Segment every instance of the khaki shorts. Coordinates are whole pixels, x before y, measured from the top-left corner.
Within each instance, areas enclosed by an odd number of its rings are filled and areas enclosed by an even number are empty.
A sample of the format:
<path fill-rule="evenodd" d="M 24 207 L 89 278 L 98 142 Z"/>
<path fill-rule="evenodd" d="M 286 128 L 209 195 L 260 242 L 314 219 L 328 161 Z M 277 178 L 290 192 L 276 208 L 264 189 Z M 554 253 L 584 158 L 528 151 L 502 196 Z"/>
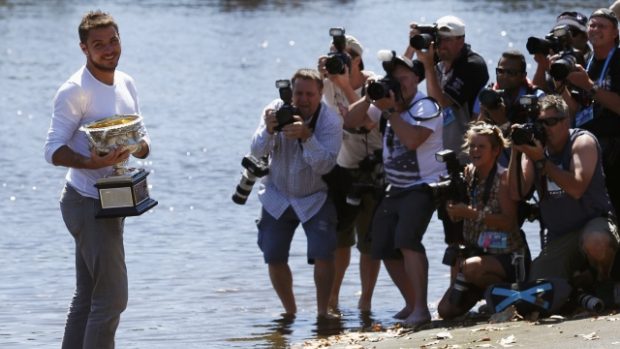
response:
<path fill-rule="evenodd" d="M 557 277 L 569 280 L 574 274 L 577 271 L 583 270 L 588 268 L 588 262 L 586 256 L 581 247 L 582 236 L 586 233 L 591 232 L 607 232 L 612 237 L 612 241 L 617 247 L 619 240 L 616 224 L 606 217 L 598 217 L 589 221 L 582 229 L 572 232 L 548 242 L 537 258 L 532 263 L 530 271 L 530 280 Z"/>

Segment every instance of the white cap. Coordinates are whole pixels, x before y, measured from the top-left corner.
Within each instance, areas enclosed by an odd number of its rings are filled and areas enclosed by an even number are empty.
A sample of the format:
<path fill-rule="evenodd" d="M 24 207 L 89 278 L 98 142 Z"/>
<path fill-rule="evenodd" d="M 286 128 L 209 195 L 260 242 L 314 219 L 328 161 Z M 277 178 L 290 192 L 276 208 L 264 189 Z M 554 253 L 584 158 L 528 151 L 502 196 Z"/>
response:
<path fill-rule="evenodd" d="M 465 25 L 463 21 L 457 17 L 450 15 L 439 18 L 436 22 L 439 34 L 443 36 L 456 37 L 465 35 Z"/>

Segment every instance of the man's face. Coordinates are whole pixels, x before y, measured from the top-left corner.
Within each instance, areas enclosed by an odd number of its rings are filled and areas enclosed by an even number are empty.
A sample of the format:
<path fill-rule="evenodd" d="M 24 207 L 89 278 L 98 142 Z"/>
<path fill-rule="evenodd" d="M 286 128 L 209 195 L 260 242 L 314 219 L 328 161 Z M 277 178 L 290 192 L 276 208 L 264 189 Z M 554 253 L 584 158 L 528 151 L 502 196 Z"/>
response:
<path fill-rule="evenodd" d="M 439 41 L 439 45 L 435 47 L 437 54 L 441 61 L 446 61 L 450 62 L 455 60 L 459 55 L 462 48 L 464 44 L 464 36 L 458 37 L 454 37 L 444 36 L 440 35 Z"/>
<path fill-rule="evenodd" d="M 114 27 L 108 26 L 109 27 L 96 28 L 89 31 L 88 38 L 85 44 L 80 42 L 80 46 L 83 52 L 87 57 L 87 61 L 88 65 L 105 72 L 113 72 L 117 66 L 121 53 L 121 47 L 120 38 Z"/>
<path fill-rule="evenodd" d="M 400 64 L 396 64 L 394 69 L 392 75 L 400 84 L 402 96 L 405 101 L 406 101 L 414 97 L 417 92 L 417 87 L 419 80 L 418 76 L 409 69 Z"/>
<path fill-rule="evenodd" d="M 312 116 L 319 107 L 322 96 L 322 91 L 319 87 L 319 85 L 316 81 L 309 79 L 296 78 L 293 87 L 293 103 L 300 111 L 302 117 L 306 119 Z"/>
<path fill-rule="evenodd" d="M 557 111 L 553 107 L 548 109 L 542 110 L 537 121 L 543 125 L 545 133 L 547 139 L 547 143 L 554 145 L 560 145 L 559 143 L 568 136 L 569 126 L 569 122 L 567 117 L 563 116 Z"/>
<path fill-rule="evenodd" d="M 517 60 L 503 57 L 500 60 L 496 69 L 496 75 L 497 81 L 499 88 L 510 91 L 520 88 L 525 82 L 526 73 L 522 71 L 521 63 Z"/>
<path fill-rule="evenodd" d="M 592 17 L 588 23 L 588 38 L 593 47 L 611 45 L 613 45 L 615 39 L 618 35 L 618 30 L 611 21 L 605 18 L 601 17 Z"/>

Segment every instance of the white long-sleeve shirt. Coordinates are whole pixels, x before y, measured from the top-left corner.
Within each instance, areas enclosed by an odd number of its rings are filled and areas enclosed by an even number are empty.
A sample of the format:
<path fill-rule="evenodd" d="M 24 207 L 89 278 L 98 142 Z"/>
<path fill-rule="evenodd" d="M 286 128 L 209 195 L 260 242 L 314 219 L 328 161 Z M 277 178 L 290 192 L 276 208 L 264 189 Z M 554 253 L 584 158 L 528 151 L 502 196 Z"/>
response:
<path fill-rule="evenodd" d="M 84 65 L 64 83 L 58 90 L 54 99 L 54 107 L 50 126 L 44 148 L 45 159 L 52 164 L 52 156 L 59 148 L 65 145 L 75 152 L 86 157 L 90 157 L 89 142 L 85 133 L 79 129 L 82 125 L 118 114 L 140 114 L 137 92 L 132 78 L 128 75 L 117 70 L 115 73 L 113 85 L 107 85 L 97 80 Z M 82 195 L 96 199 L 99 197 L 98 192 L 94 185 L 97 179 L 104 177 L 112 172 L 112 166 L 98 169 L 85 169 L 69 168 L 66 178 L 67 182 Z"/>

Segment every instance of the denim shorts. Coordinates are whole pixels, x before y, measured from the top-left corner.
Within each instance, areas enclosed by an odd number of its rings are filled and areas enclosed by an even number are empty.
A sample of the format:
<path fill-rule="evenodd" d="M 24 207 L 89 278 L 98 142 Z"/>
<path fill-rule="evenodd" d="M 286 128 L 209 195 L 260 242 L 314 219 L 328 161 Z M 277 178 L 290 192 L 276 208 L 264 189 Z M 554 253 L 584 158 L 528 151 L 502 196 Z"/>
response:
<path fill-rule="evenodd" d="M 277 219 L 271 215 L 263 208 L 261 210 L 261 216 L 257 223 L 258 229 L 258 245 L 263 253 L 265 263 L 284 263 L 288 262 L 289 252 L 291 243 L 294 233 L 300 222 L 294 210 L 289 206 L 282 215 Z M 311 219 L 301 224 L 307 236 L 307 256 L 309 260 L 331 260 L 336 246 L 336 212 L 331 200 L 326 200 L 318 213 L 314 215 Z"/>
<path fill-rule="evenodd" d="M 381 202 L 376 211 L 371 230 L 372 244 L 372 258 L 377 259 L 391 259 L 400 258 L 400 249 L 408 249 L 418 252 L 425 252 L 422 239 L 435 210 L 435 204 L 431 190 L 426 183 L 408 188 L 391 188 Z"/>

